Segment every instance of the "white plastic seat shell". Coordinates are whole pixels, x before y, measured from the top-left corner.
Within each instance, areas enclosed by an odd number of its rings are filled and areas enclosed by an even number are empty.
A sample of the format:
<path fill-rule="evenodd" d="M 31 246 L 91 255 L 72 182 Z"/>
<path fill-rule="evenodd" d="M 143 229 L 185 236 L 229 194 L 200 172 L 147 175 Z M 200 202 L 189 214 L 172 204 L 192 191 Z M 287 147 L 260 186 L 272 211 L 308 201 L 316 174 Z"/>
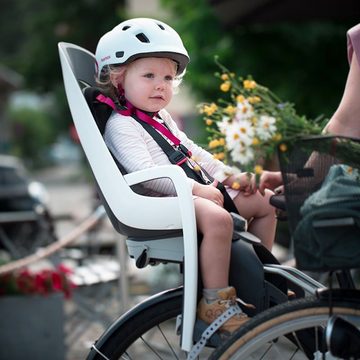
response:
<path fill-rule="evenodd" d="M 94 85 L 95 73 L 95 59 L 92 53 L 74 44 L 60 42 L 58 46 L 66 95 L 74 123 L 82 146 L 97 183 L 109 207 L 119 222 L 134 228 L 149 230 L 164 230 L 181 229 L 183 233 L 184 261 L 184 283 L 183 330 L 181 338 L 181 348 L 188 352 L 192 346 L 193 327 L 195 322 L 198 268 L 197 235 L 194 205 L 191 192 L 185 174 L 181 168 L 175 165 L 167 165 L 131 173 L 123 176 L 117 166 L 103 139 L 80 87 L 82 81 L 90 85 Z M 163 177 L 169 178 L 173 183 L 177 197 L 145 197 L 134 192 L 129 186 L 153 179 Z"/>

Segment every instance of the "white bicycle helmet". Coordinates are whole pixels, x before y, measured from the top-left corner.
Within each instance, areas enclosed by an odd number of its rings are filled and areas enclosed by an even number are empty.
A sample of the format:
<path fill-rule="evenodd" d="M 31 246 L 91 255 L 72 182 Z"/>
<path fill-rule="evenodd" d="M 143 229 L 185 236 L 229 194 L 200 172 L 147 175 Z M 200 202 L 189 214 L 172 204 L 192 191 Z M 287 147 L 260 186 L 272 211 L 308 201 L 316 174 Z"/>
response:
<path fill-rule="evenodd" d="M 121 23 L 100 38 L 95 53 L 97 65 L 97 70 L 98 78 L 106 70 L 108 65 L 119 65 L 128 63 L 138 58 L 147 57 L 165 57 L 174 60 L 178 65 L 177 74 L 183 73 L 190 59 L 181 39 L 177 32 L 173 28 L 162 22 L 154 19 L 146 18 L 134 18 Z"/>

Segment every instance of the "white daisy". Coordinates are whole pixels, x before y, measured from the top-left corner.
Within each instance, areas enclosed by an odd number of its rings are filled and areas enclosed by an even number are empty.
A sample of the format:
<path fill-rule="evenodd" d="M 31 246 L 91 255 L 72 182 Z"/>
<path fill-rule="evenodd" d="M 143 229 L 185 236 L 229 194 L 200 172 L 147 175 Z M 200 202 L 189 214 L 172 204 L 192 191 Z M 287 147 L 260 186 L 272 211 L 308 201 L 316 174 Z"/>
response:
<path fill-rule="evenodd" d="M 259 118 L 257 125 L 256 133 L 259 138 L 260 139 L 264 141 L 269 140 L 275 133 L 277 129 L 276 126 L 276 120 L 274 117 L 266 115 L 261 115 Z"/>

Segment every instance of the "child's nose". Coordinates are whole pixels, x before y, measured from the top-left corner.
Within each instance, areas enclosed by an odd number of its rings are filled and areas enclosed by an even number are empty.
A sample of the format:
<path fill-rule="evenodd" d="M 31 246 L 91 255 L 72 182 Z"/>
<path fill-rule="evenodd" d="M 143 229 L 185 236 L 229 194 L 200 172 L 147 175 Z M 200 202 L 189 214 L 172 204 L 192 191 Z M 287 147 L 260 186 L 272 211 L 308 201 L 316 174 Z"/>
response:
<path fill-rule="evenodd" d="M 158 80 L 156 84 L 156 88 L 159 89 L 164 89 L 165 87 L 165 80 Z"/>

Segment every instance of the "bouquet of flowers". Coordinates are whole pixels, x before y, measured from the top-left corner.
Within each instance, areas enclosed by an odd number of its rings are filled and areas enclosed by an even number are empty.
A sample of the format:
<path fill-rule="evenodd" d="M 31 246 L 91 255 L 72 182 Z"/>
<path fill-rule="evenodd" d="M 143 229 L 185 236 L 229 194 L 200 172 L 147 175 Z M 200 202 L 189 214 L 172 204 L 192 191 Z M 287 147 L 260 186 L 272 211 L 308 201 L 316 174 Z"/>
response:
<path fill-rule="evenodd" d="M 44 269 L 38 272 L 34 272 L 27 269 L 22 270 L 0 275 L 0 296 L 13 295 L 43 295 L 45 296 L 55 292 L 60 292 L 64 293 L 65 297 L 70 298 L 72 289 L 76 286 L 72 282 L 69 277 L 71 270 L 64 265 L 60 265 L 55 269 Z"/>
<path fill-rule="evenodd" d="M 200 111 L 203 115 L 207 130 L 209 134 L 209 142 L 208 146 L 214 157 L 236 167 L 240 167 L 242 171 L 252 172 L 258 175 L 262 172 L 264 164 L 278 150 L 285 152 L 292 141 L 304 136 L 321 134 L 322 128 L 319 119 L 311 121 L 304 116 L 297 115 L 292 103 L 281 101 L 276 95 L 267 88 L 259 84 L 250 76 L 246 78 L 239 77 L 218 63 L 221 72 L 215 74 L 220 80 L 220 90 L 226 95 L 216 102 L 200 104 Z"/>

